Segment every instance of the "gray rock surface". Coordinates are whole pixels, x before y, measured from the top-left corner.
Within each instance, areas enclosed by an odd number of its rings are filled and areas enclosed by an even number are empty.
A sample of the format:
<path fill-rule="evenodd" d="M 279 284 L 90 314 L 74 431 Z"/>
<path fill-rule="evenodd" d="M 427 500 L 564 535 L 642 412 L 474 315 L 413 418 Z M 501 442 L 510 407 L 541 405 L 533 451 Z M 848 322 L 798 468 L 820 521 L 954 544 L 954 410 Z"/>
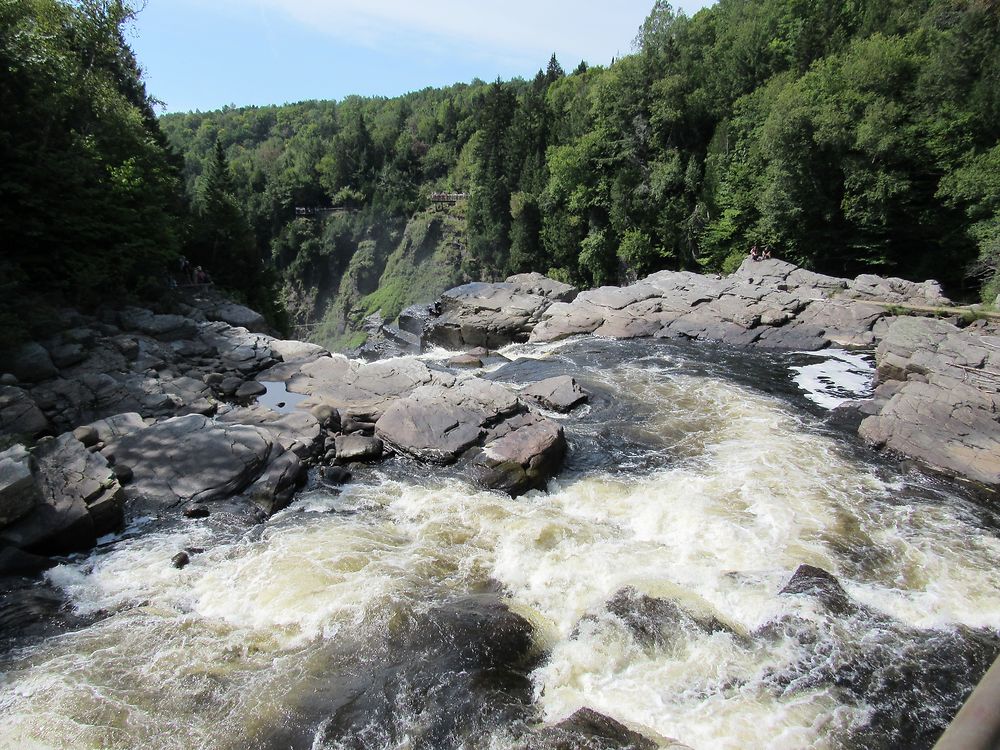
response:
<path fill-rule="evenodd" d="M 544 489 L 548 480 L 560 469 L 566 450 L 566 440 L 561 425 L 550 419 L 531 412 L 509 418 L 490 430 L 485 439 L 483 448 L 473 459 L 477 481 L 486 488 L 501 490 L 516 496 L 533 489 Z"/>
<path fill-rule="evenodd" d="M 0 434 L 35 436 L 49 429 L 49 423 L 44 414 L 26 391 L 16 386 L 0 386 Z"/>
<path fill-rule="evenodd" d="M 860 436 L 870 443 L 919 460 L 929 467 L 947 474 L 965 477 L 993 488 L 1000 488 L 1000 334 L 985 335 L 979 331 L 963 331 L 948 323 L 930 318 L 900 317 L 890 326 L 876 351 L 880 384 L 875 397 L 876 413 L 864 419 L 859 429 Z"/>
<path fill-rule="evenodd" d="M 572 377 L 565 375 L 550 378 L 531 384 L 520 391 L 521 398 L 549 409 L 560 412 L 568 412 L 581 403 L 587 400 L 587 395 Z"/>
<path fill-rule="evenodd" d="M 519 408 L 516 396 L 504 386 L 476 378 L 470 378 L 450 385 L 428 385 L 418 388 L 405 398 L 394 401 L 376 422 L 376 433 L 385 443 L 402 452 L 420 459 L 442 463 L 454 461 L 460 454 L 473 445 L 485 434 L 486 425 L 514 412 Z"/>
<path fill-rule="evenodd" d="M 35 460 L 22 445 L 16 445 L 0 453 L 0 527 L 4 527 L 25 516 L 39 504 L 41 496 L 34 477 Z"/>
<path fill-rule="evenodd" d="M 58 375 L 58 371 L 46 349 L 36 342 L 30 342 L 22 346 L 5 364 L 5 368 L 19 380 L 31 383 L 41 382 Z"/>
<path fill-rule="evenodd" d="M 0 541 L 30 552 L 44 554 L 60 554 L 91 547 L 97 536 L 115 530 L 122 522 L 123 501 L 122 488 L 102 455 L 88 451 L 71 433 L 65 433 L 56 438 L 47 438 L 39 442 L 35 450 L 37 470 L 34 474 L 38 492 L 38 502 L 28 514 L 0 530 Z"/>
<path fill-rule="evenodd" d="M 190 415 L 168 419 L 122 438 L 112 447 L 117 461 L 133 468 L 133 480 L 128 489 L 129 499 L 140 499 L 155 507 L 168 507 L 194 501 L 205 501 L 227 497 L 243 490 L 261 474 L 272 455 L 275 440 L 268 431 L 260 427 L 220 423 L 200 415 Z"/>
<path fill-rule="evenodd" d="M 424 332 L 424 342 L 455 349 L 481 346 L 495 348 L 517 341 L 526 341 L 533 327 L 539 322 L 542 312 L 553 302 L 548 297 L 523 291 L 519 284 L 504 282 L 492 284 L 475 282 L 445 291 L 438 304 L 439 314 L 428 322 Z"/>
<path fill-rule="evenodd" d="M 383 445 L 381 440 L 376 437 L 356 434 L 338 435 L 335 439 L 336 458 L 338 462 L 345 463 L 356 461 L 363 462 L 379 460 L 383 453 Z"/>

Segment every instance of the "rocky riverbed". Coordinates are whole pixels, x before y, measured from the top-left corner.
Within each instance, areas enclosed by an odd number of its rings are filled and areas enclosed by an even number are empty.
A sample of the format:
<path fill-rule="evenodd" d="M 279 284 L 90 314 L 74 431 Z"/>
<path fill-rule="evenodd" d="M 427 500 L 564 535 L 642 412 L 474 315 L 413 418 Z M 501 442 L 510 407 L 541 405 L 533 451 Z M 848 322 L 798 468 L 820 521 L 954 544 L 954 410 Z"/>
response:
<path fill-rule="evenodd" d="M 340 487 L 378 488 L 379 463 L 392 458 L 389 477 L 439 478 L 448 483 L 444 508 L 468 491 L 540 503 L 538 490 L 599 471 L 663 471 L 663 462 L 697 454 L 710 432 L 729 429 L 721 416 L 707 428 L 691 396 L 653 390 L 656 399 L 678 399 L 676 421 L 641 427 L 648 406 L 597 375 L 621 362 L 644 362 L 640 381 L 626 368 L 623 382 L 655 389 L 660 357 L 723 358 L 729 377 L 773 378 L 766 352 L 815 351 L 835 345 L 874 353 L 878 382 L 872 397 L 848 401 L 826 418 L 832 428 L 857 430 L 869 444 L 912 459 L 934 472 L 966 481 L 990 498 L 1000 484 L 997 417 L 998 335 L 993 323 L 901 316 L 903 306 L 946 306 L 937 285 L 865 276 L 852 281 L 819 276 L 777 261 L 749 262 L 727 279 L 663 271 L 629 287 L 581 291 L 534 274 L 496 284 L 471 284 L 448 291 L 436 305 L 407 310 L 396 328 L 375 320 L 363 360 L 330 353 L 314 344 L 274 338 L 254 312 L 202 292 L 171 313 L 126 308 L 91 318 L 67 311 L 59 336 L 30 344 L 1 366 L 0 427 L 9 445 L 0 455 L 0 575 L 5 583 L 4 633 L 16 644 L 88 624 L 99 609 L 75 603 L 71 610 L 51 585 L 72 592 L 73 553 L 98 546 L 98 560 L 128 560 L 130 540 L 148 536 L 152 560 L 163 554 L 178 569 L 223 564 L 245 543 L 284 532 L 286 507 L 298 497 L 336 497 Z M 622 575 L 584 604 L 583 619 L 561 623 L 569 652 L 549 649 L 538 640 L 539 622 L 509 609 L 546 596 L 496 560 L 497 571 L 508 570 L 496 587 L 471 570 L 471 589 L 411 618 L 370 661 L 382 675 L 299 743 L 365 741 L 367 725 L 396 726 L 384 696 L 408 696 L 413 686 L 389 675 L 393 668 L 426 652 L 446 673 L 467 674 L 471 682 L 427 683 L 471 702 L 463 715 L 510 714 L 504 722 L 524 722 L 534 701 L 525 674 L 548 681 L 591 622 L 620 621 L 640 648 L 671 651 L 671 628 L 759 650 L 764 643 L 823 637 L 798 621 L 751 633 Z M 793 566 L 765 577 L 785 580 L 772 593 L 811 595 L 838 618 L 877 625 L 934 651 L 943 641 L 883 617 L 870 593 L 860 606 L 827 573 Z M 606 747 L 642 746 L 647 740 L 610 717 L 586 708 L 510 738 L 510 747 L 563 747 L 590 740 Z M 990 631 L 975 630 L 948 637 L 944 651 L 984 669 L 996 648 Z M 459 736 L 446 715 L 433 714 L 427 739 Z M 427 637 L 426 627 L 472 649 L 454 654 Z M 458 526 L 433 540 L 461 548 L 468 532 Z M 826 685 L 828 662 L 796 666 Z M 534 555 L 562 544 L 540 530 Z M 519 514 L 521 506 L 489 503 L 489 514 Z M 393 533 L 361 556 L 377 560 Z M 851 689 L 862 695 L 873 676 L 866 672 Z M 861 557 L 878 546 L 863 534 Z M 516 342 L 527 342 L 529 358 L 519 358 Z M 641 493 L 618 487 L 640 507 Z M 103 564 L 81 563 L 92 578 Z M 941 718 L 919 730 L 923 742 Z M 56 564 L 43 585 L 34 576 Z M 643 357 L 641 338 L 654 343 Z M 948 692 L 947 713 L 959 694 Z M 803 561 L 825 562 L 812 552 Z"/>

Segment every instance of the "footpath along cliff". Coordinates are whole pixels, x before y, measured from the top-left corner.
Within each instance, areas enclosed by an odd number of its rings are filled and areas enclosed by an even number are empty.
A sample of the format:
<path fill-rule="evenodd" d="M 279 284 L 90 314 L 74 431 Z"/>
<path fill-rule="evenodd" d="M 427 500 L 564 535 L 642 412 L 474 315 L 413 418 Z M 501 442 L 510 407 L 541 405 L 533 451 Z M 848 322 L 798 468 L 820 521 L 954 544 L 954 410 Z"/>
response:
<path fill-rule="evenodd" d="M 0 454 L 0 575 L 29 574 L 49 566 L 48 556 L 87 548 L 134 517 L 215 517 L 224 523 L 253 525 L 288 504 L 313 470 L 313 480 L 334 484 L 349 479 L 351 466 L 397 454 L 424 465 L 458 464 L 481 486 L 515 494 L 542 487 L 559 469 L 566 447 L 562 426 L 543 411 L 570 411 L 587 397 L 570 378 L 554 378 L 518 391 L 470 372 L 497 354 L 492 350 L 513 342 L 551 342 L 576 335 L 694 339 L 729 346 L 778 350 L 814 350 L 832 345 L 875 348 L 879 383 L 872 400 L 842 406 L 841 416 L 855 416 L 863 440 L 917 460 L 931 470 L 974 482 L 989 494 L 1000 488 L 1000 333 L 994 321 L 901 316 L 904 307 L 947 307 L 939 286 L 866 275 L 850 280 L 821 276 L 774 260 L 746 263 L 730 277 L 663 271 L 627 287 L 608 287 L 581 292 L 536 274 L 515 276 L 502 283 L 465 285 L 446 292 L 435 305 L 407 309 L 397 327 L 372 320 L 365 357 L 412 354 L 431 344 L 465 352 L 442 365 L 407 355 L 368 362 L 329 352 L 316 345 L 269 336 L 259 315 L 207 293 L 196 294 L 169 314 L 129 307 L 94 317 L 65 312 L 62 332 L 49 340 L 29 343 L 0 366 L 0 434 L 6 446 Z"/>

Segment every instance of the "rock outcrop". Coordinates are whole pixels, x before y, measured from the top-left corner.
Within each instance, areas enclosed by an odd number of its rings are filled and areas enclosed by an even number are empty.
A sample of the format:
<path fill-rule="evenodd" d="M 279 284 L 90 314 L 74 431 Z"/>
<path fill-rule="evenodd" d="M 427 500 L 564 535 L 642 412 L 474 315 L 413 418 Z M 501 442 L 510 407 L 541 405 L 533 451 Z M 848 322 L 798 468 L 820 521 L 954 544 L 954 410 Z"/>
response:
<path fill-rule="evenodd" d="M 784 351 L 813 351 L 830 346 L 877 347 L 880 385 L 873 402 L 858 406 L 865 417 L 859 434 L 870 443 L 916 459 L 935 470 L 967 478 L 991 488 L 1000 488 L 1000 432 L 997 414 L 998 369 L 997 326 L 961 330 L 954 324 L 939 320 L 897 316 L 899 305 L 935 311 L 950 304 L 935 281 L 916 282 L 864 274 L 852 280 L 816 274 L 779 260 L 754 261 L 748 258 L 731 277 L 709 276 L 688 272 L 661 271 L 626 287 L 603 287 L 582 292 L 534 277 L 512 277 L 503 283 L 465 285 L 446 292 L 427 318 L 414 315 L 406 320 L 412 332 L 423 322 L 423 341 L 453 348 L 529 341 L 543 344 L 582 334 L 621 339 L 643 337 L 711 341 L 734 347 Z M 565 410 L 577 402 L 567 385 L 535 384 L 522 392 L 522 398 L 548 409 Z"/>
<path fill-rule="evenodd" d="M 916 459 L 934 470 L 953 476 L 963 477 L 994 488 L 1000 488 L 1000 330 L 989 333 L 979 328 L 961 330 L 949 323 L 935 319 L 900 317 L 888 327 L 876 351 L 879 384 L 872 402 L 860 407 L 871 414 L 860 424 L 859 435 L 870 443 Z"/>
<path fill-rule="evenodd" d="M 22 446 L 15 446 L 0 454 L 0 547 L 6 546 L 23 552 L 43 554 L 63 554 L 92 546 L 98 536 L 116 529 L 122 522 L 123 502 L 122 487 L 107 461 L 100 453 L 90 451 L 69 432 L 55 438 L 45 438 L 30 455 Z"/>

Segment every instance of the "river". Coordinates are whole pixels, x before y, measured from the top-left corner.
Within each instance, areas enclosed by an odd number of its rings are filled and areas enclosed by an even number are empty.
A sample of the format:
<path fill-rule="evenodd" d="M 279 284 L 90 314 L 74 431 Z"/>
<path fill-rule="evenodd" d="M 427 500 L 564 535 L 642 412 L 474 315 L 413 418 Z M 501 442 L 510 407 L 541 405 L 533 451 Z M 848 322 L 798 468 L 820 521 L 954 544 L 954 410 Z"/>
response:
<path fill-rule="evenodd" d="M 0 660 L 0 748 L 531 748 L 528 728 L 591 707 L 663 743 L 670 737 L 697 750 L 736 748 L 927 748 L 1000 649 L 1000 524 L 992 509 L 953 482 L 932 478 L 872 453 L 828 416 L 836 399 L 867 389 L 871 364 L 854 354 L 751 355 L 657 341 L 610 342 L 587 338 L 544 348 L 516 345 L 505 352 L 516 360 L 489 375 L 515 385 L 559 373 L 573 374 L 592 395 L 589 403 L 563 419 L 570 446 L 566 468 L 548 489 L 515 499 L 471 487 L 461 465 L 440 470 L 397 458 L 361 472 L 341 490 L 313 481 L 288 509 L 249 531 L 220 517 L 169 524 L 134 517 L 125 533 L 50 570 L 40 587 L 60 592 L 72 610 L 57 624 L 12 638 Z M 814 596 L 779 593 L 802 563 L 836 574 L 850 601 L 830 607 Z M 200 549 L 183 570 L 172 567 L 171 557 L 184 548 Z"/>

